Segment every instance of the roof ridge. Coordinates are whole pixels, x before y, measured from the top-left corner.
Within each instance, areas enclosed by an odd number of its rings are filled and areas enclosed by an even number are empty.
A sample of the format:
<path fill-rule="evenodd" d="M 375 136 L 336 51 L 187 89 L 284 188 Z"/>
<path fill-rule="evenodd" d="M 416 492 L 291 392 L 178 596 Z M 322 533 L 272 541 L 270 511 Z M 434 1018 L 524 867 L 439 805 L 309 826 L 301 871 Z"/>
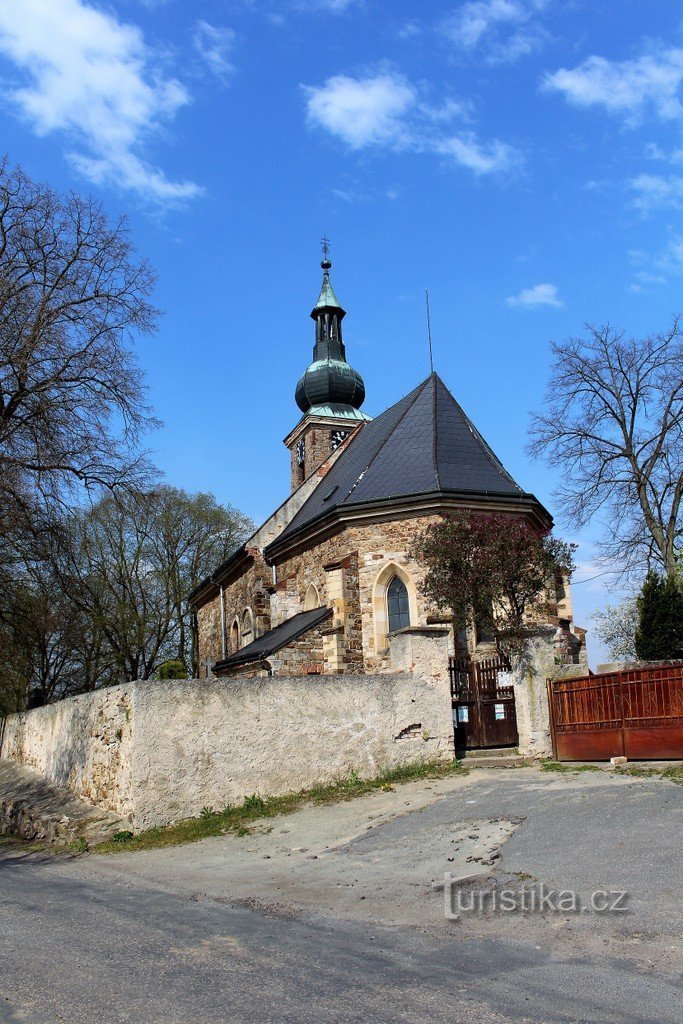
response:
<path fill-rule="evenodd" d="M 469 429 L 482 445 L 485 454 L 489 460 L 507 479 L 521 493 L 525 492 L 514 479 L 490 446 L 486 440 L 461 406 L 460 407 Z"/>
<path fill-rule="evenodd" d="M 435 375 L 441 386 L 446 392 L 450 400 L 457 409 L 461 413 L 470 432 L 479 443 L 482 452 L 492 466 L 521 494 L 525 493 L 503 464 L 471 419 L 440 377 L 436 373 Z"/>
<path fill-rule="evenodd" d="M 346 494 L 338 504 L 343 505 L 351 495 L 372 465 L 384 449 L 388 442 L 395 433 L 399 426 L 424 390 L 425 385 L 430 381 L 428 377 L 422 384 L 417 386 L 414 390 L 414 396 L 408 404 L 391 430 L 374 453 L 365 467 Z M 401 399 L 394 405 L 397 405 L 405 399 Z M 389 412 L 392 407 L 385 411 Z"/>
<path fill-rule="evenodd" d="M 431 376 L 433 387 L 433 392 L 434 408 L 432 422 L 432 459 L 436 481 L 437 489 L 441 490 L 441 483 L 437 451 L 438 453 L 438 411 L 437 407 L 438 401 L 438 392 L 437 383 L 441 380 L 434 371 Z"/>

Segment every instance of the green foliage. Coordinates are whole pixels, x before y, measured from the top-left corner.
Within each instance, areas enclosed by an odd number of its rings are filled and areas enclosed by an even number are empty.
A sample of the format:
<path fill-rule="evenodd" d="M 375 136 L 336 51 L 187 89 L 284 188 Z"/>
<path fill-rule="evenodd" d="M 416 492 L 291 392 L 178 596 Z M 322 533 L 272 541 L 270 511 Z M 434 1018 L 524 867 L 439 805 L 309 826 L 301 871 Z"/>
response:
<path fill-rule="evenodd" d="M 570 773 L 583 772 L 600 771 L 604 770 L 600 766 L 589 764 L 577 764 L 570 762 L 559 762 L 549 758 L 543 760 L 540 764 L 541 770 L 548 772 L 561 773 Z"/>
<path fill-rule="evenodd" d="M 207 806 L 203 806 L 200 812 L 200 817 L 204 819 L 213 817 L 216 812 L 214 811 L 213 807 Z"/>
<path fill-rule="evenodd" d="M 109 841 L 118 844 L 122 843 L 126 843 L 132 840 L 134 836 L 133 832 L 128 830 L 122 830 L 115 833 L 111 836 Z"/>
<path fill-rule="evenodd" d="M 643 778 L 659 778 L 683 787 L 683 764 L 677 764 L 665 768 L 657 767 L 651 767 L 643 765 L 635 765 L 621 766 L 616 769 L 616 773 Z"/>
<path fill-rule="evenodd" d="M 429 527 L 416 544 L 414 553 L 427 567 L 423 588 L 425 595 L 440 609 L 450 611 L 458 628 L 475 622 L 479 630 L 492 635 L 501 651 L 509 655 L 520 650 L 529 631 L 526 619 L 528 611 L 543 612 L 543 599 L 573 571 L 573 546 L 542 534 L 521 516 L 500 513 L 482 514 L 462 512 L 446 517 Z"/>
<path fill-rule="evenodd" d="M 638 602 L 639 621 L 635 639 L 635 649 L 638 659 L 649 661 L 676 659 L 683 659 L 683 594 L 674 575 L 665 577 L 651 571 L 646 577 Z"/>
<path fill-rule="evenodd" d="M 434 779 L 468 774 L 467 769 L 455 761 L 427 761 L 419 760 L 389 770 L 374 778 L 361 779 L 355 771 L 333 783 L 275 797 L 262 798 L 256 794 L 246 797 L 240 806 L 228 805 L 220 812 L 213 812 L 211 808 L 204 808 L 197 818 L 186 819 L 170 825 L 147 830 L 134 836 L 128 832 L 120 833 L 96 847 L 96 852 L 111 853 L 119 851 L 124 843 L 126 850 L 153 849 L 194 842 L 210 836 L 224 835 L 229 832 L 239 837 L 251 834 L 250 823 L 259 820 L 293 812 L 310 803 L 323 805 L 352 799 L 378 790 L 388 792 L 397 784 L 425 779 Z"/>
<path fill-rule="evenodd" d="M 123 496 L 109 493 L 91 506 L 73 511 L 55 510 L 51 531 L 21 548 L 0 533 L 0 712 L 7 713 L 133 679 L 149 678 L 155 672 L 158 679 L 188 678 L 187 667 L 193 665 L 193 634 L 186 594 L 246 538 L 253 524 L 233 508 L 220 506 L 212 494 L 193 494 L 165 485 L 144 492 L 128 490 Z"/>
<path fill-rule="evenodd" d="M 260 812 L 264 810 L 266 806 L 265 800 L 257 794 L 252 794 L 252 795 L 245 797 L 243 804 L 244 809 L 251 812 Z"/>
<path fill-rule="evenodd" d="M 156 678 L 159 680 L 168 680 L 187 679 L 188 675 L 185 663 L 178 659 L 170 659 L 159 665 L 156 671 Z"/>

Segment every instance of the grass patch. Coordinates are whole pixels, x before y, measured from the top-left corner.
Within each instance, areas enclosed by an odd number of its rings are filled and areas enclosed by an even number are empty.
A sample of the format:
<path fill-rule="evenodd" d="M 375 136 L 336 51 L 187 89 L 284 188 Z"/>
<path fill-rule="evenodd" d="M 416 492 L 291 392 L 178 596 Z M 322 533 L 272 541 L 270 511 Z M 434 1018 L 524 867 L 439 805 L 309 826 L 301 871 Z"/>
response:
<path fill-rule="evenodd" d="M 443 778 L 468 774 L 468 770 L 457 762 L 430 761 L 413 763 L 392 769 L 370 779 L 363 779 L 352 771 L 348 776 L 333 783 L 275 797 L 247 796 L 241 805 L 229 805 L 218 811 L 208 807 L 202 808 L 198 817 L 186 819 L 170 825 L 153 828 L 134 835 L 127 832 L 121 832 L 90 849 L 93 853 L 112 853 L 154 849 L 190 843 L 209 837 L 231 833 L 242 836 L 250 834 L 250 824 L 259 820 L 293 812 L 308 804 L 324 805 L 352 799 L 376 791 L 391 792 L 395 785 L 418 780 Z"/>
<path fill-rule="evenodd" d="M 665 768 L 649 767 L 643 765 L 627 766 L 620 767 L 616 769 L 617 773 L 644 778 L 659 778 L 666 779 L 679 785 L 683 785 L 683 763 Z"/>
<path fill-rule="evenodd" d="M 539 763 L 541 768 L 545 772 L 566 773 L 589 772 L 601 771 L 603 770 L 600 766 L 591 764 L 582 764 L 578 765 L 571 762 L 561 762 L 550 759 L 545 759 Z"/>

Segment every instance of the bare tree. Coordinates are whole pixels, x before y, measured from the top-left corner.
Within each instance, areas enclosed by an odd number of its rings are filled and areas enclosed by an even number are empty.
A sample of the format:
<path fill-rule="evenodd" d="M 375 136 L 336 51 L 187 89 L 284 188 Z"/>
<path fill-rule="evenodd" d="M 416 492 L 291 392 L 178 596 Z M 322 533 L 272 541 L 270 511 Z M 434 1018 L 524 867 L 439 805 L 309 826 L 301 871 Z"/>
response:
<path fill-rule="evenodd" d="M 163 567 L 168 580 L 176 627 L 175 636 L 175 658 L 183 662 L 188 669 L 192 669 L 190 614 L 186 599 L 191 590 L 253 533 L 254 525 L 250 519 L 234 507 L 220 505 L 211 493 L 189 494 L 183 490 L 165 485 L 157 488 L 148 497 L 155 505 L 154 529 L 150 537 L 150 548 L 156 564 Z"/>
<path fill-rule="evenodd" d="M 674 576 L 681 545 L 683 484 L 683 349 L 680 319 L 675 318 L 668 332 L 636 340 L 605 326 L 587 326 L 588 338 L 574 338 L 552 346 L 554 360 L 543 412 L 533 417 L 531 452 L 563 472 L 563 482 L 557 495 L 567 520 L 575 527 L 584 527 L 597 512 L 603 515 L 609 532 L 602 545 L 604 556 L 630 574 L 654 563 Z"/>
<path fill-rule="evenodd" d="M 13 574 L 0 573 L 2 588 L 0 607 L 0 706 L 12 710 L 44 704 L 62 697 L 91 690 L 112 681 L 111 660 L 103 635 L 97 624 L 64 593 L 49 561 L 42 557 L 24 561 L 20 566 L 15 565 Z"/>
<path fill-rule="evenodd" d="M 77 513 L 54 556 L 62 590 L 87 621 L 105 637 L 114 682 L 149 678 L 161 661 L 175 657 L 191 668 L 191 632 L 185 598 L 192 588 L 247 537 L 253 524 L 234 508 L 220 506 L 211 494 L 192 495 L 167 485 L 151 491 L 106 496 L 86 513 Z"/>
<path fill-rule="evenodd" d="M 40 509 L 50 509 L 73 487 L 114 486 L 135 477 L 141 467 L 137 447 L 141 432 L 151 423 L 140 374 L 129 344 L 134 335 L 152 331 L 158 313 L 148 301 L 155 279 L 147 262 L 135 260 L 125 220 L 110 224 L 99 204 L 75 194 L 60 195 L 0 161 L 0 525 L 3 529 L 36 528 Z"/>

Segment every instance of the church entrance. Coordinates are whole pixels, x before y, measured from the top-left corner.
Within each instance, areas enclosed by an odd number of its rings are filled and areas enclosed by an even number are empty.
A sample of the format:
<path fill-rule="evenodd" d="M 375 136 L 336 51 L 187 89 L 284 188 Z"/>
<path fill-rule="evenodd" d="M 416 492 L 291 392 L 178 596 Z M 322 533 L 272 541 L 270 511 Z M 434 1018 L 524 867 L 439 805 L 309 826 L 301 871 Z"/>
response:
<path fill-rule="evenodd" d="M 499 677 L 501 672 L 509 671 L 509 664 L 499 657 L 476 662 L 450 657 L 449 666 L 456 751 L 492 747 L 517 746 L 518 740 L 514 691 L 513 686 L 502 684 Z"/>

